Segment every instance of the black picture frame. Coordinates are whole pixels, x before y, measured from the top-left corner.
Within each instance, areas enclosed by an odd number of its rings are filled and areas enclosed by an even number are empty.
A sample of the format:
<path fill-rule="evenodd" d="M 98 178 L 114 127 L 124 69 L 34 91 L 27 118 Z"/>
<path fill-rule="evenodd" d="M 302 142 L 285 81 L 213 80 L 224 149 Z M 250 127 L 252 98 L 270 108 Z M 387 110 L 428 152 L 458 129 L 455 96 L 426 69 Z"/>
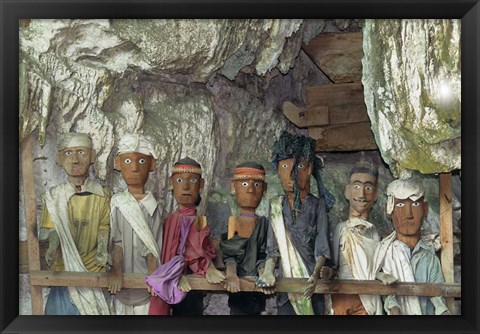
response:
<path fill-rule="evenodd" d="M 166 333 L 183 333 L 187 332 L 204 333 L 308 332 L 357 333 L 386 332 L 479 333 L 479 260 L 480 256 L 478 219 L 479 163 L 479 113 L 480 5 L 477 0 L 406 1 L 394 0 L 374 1 L 368 0 L 292 1 L 264 1 L 245 0 L 239 1 L 195 0 L 90 1 L 26 0 L 0 0 L 1 44 L 0 141 L 0 211 L 1 215 L 0 228 L 0 294 L 0 330 L 4 333 L 33 333 L 38 332 L 93 333 L 124 332 L 141 333 L 157 332 Z M 444 317 L 423 316 L 377 317 L 234 317 L 222 316 L 177 318 L 173 317 L 124 316 L 120 317 L 85 316 L 81 317 L 19 316 L 18 243 L 19 163 L 18 117 L 19 93 L 18 51 L 19 47 L 18 20 L 30 18 L 215 18 L 457 18 L 462 20 L 462 212 L 466 222 L 462 225 L 462 311 L 460 316 Z"/>

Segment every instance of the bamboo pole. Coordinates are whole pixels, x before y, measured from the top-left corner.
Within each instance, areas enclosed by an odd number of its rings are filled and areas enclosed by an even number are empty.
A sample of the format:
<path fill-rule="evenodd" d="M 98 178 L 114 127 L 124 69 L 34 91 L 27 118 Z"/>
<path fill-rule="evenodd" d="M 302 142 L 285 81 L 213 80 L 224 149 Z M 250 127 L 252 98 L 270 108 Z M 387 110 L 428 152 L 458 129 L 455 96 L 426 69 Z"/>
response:
<path fill-rule="evenodd" d="M 329 293 L 383 295 L 405 295 L 428 296 L 460 297 L 461 293 L 461 288 L 460 284 L 411 283 L 401 282 L 388 286 L 376 281 L 339 280 L 337 281 L 318 281 L 316 288 L 315 293 Z M 33 285 L 44 286 L 79 286 L 103 288 L 107 287 L 107 273 L 80 272 L 67 272 L 37 271 L 31 273 L 31 281 Z M 307 279 L 295 278 L 277 278 L 275 285 L 275 291 L 279 292 L 302 293 L 307 285 Z M 212 284 L 207 282 L 205 278 L 194 275 L 186 275 L 187 279 L 193 290 L 199 290 L 217 292 L 226 292 L 222 284 Z M 124 276 L 123 288 L 146 288 L 144 281 L 145 275 L 126 273 Z M 240 277 L 240 285 L 241 291 L 260 291 L 255 285 L 255 277 Z"/>
<path fill-rule="evenodd" d="M 454 264 L 453 241 L 453 228 L 452 189 L 451 173 L 441 173 L 439 176 L 439 190 L 440 212 L 440 224 L 441 246 L 442 246 L 441 253 L 441 257 L 442 269 L 446 283 L 454 283 Z M 451 313 L 451 314 L 455 314 L 455 304 L 453 298 L 446 298 L 447 306 Z"/>
<path fill-rule="evenodd" d="M 21 162 L 24 200 L 25 218 L 27 229 L 28 255 L 30 272 L 40 270 L 40 261 L 39 246 L 37 232 L 35 190 L 33 166 L 32 143 L 32 134 L 29 134 L 23 141 L 21 148 Z M 42 288 L 31 283 L 31 290 L 32 312 L 33 315 L 43 315 L 43 303 Z"/>

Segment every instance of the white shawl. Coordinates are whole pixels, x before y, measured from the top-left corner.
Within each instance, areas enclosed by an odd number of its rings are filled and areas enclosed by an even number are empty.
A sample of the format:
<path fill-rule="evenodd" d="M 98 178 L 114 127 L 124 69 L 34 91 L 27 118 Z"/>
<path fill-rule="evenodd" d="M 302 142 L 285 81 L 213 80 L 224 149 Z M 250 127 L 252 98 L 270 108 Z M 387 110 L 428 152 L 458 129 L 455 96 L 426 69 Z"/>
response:
<path fill-rule="evenodd" d="M 43 195 L 44 201 L 60 240 L 62 249 L 62 254 L 66 271 L 79 272 L 88 272 L 83 263 L 80 256 L 71 234 L 69 226 L 68 203 L 69 199 L 75 194 L 75 189 L 71 184 L 67 183 L 51 189 Z M 109 315 L 110 311 L 101 288 L 75 287 L 69 286 L 68 290 L 71 299 L 82 315 Z M 94 183 L 87 179 L 85 183 Z"/>

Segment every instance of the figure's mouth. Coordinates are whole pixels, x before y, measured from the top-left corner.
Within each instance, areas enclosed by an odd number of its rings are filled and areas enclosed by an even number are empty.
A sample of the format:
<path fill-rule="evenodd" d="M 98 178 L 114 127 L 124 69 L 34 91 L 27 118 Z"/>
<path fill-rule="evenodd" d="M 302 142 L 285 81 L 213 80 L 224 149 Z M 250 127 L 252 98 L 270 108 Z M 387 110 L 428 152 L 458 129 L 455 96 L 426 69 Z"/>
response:
<path fill-rule="evenodd" d="M 363 198 L 354 198 L 354 201 L 359 203 L 366 204 L 370 202 L 370 201 L 367 200 Z"/>
<path fill-rule="evenodd" d="M 183 193 L 185 194 L 182 194 L 182 196 L 186 196 L 191 197 L 192 195 L 188 193 L 187 194 Z"/>

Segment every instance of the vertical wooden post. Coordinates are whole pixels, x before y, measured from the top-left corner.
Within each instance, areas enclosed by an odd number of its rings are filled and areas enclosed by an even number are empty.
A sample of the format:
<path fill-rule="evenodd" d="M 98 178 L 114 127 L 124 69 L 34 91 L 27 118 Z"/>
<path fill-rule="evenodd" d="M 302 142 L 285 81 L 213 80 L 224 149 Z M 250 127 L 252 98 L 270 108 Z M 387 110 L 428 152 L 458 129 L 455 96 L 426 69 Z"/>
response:
<path fill-rule="evenodd" d="M 442 247 L 441 256 L 442 269 L 446 283 L 454 283 L 454 264 L 453 241 L 453 224 L 452 220 L 453 216 L 452 199 L 452 186 L 451 173 L 439 173 L 439 180 L 440 222 L 441 243 Z M 447 298 L 447 306 L 453 315 L 455 311 L 454 300 L 453 298 Z"/>
<path fill-rule="evenodd" d="M 23 140 L 21 147 L 21 160 L 22 176 L 24 195 L 24 201 L 25 217 L 27 229 L 28 255 L 29 263 L 29 272 L 33 271 L 40 270 L 40 265 L 39 244 L 37 234 L 36 207 L 35 194 L 35 188 L 33 166 L 32 141 L 32 133 L 28 137 Z M 43 304 L 42 287 L 31 285 L 32 315 L 43 315 Z"/>

